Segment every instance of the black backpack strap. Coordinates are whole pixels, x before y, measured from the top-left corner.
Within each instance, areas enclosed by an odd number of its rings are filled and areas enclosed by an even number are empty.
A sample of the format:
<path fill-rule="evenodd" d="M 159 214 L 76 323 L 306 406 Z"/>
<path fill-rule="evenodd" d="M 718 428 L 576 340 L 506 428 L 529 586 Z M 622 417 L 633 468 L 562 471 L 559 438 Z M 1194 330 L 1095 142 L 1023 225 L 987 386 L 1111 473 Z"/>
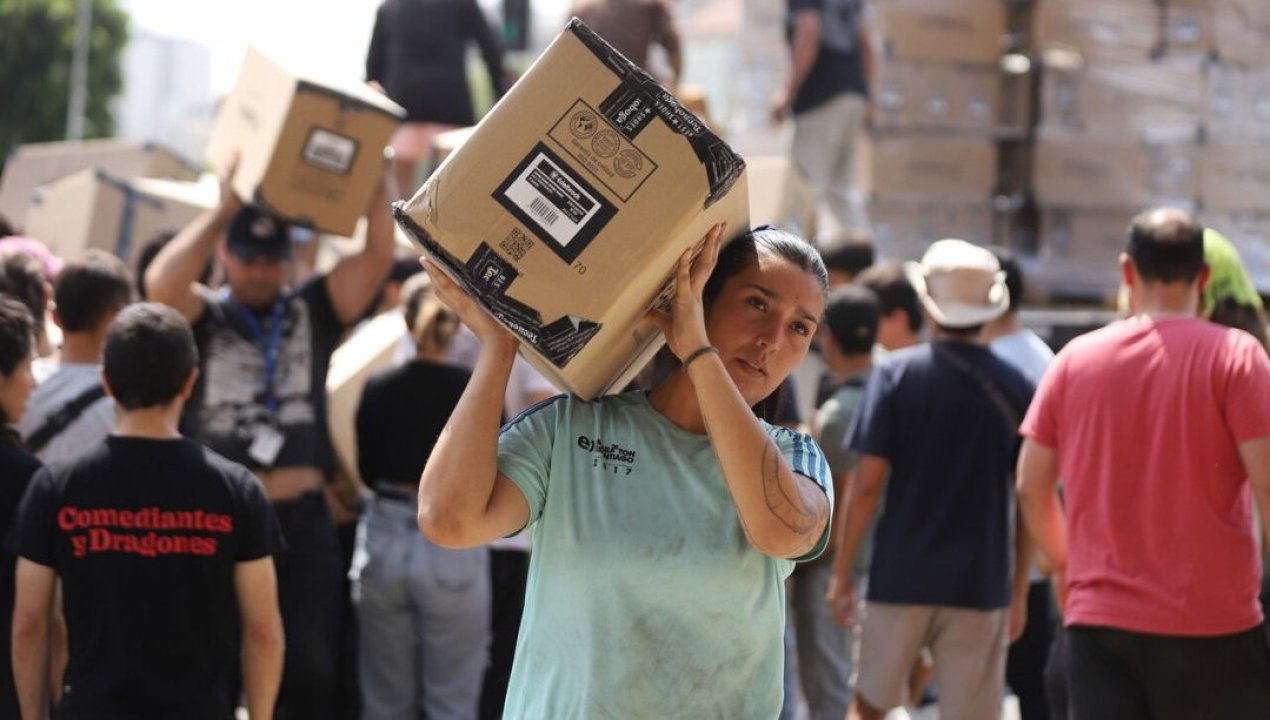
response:
<path fill-rule="evenodd" d="M 1016 436 L 1022 423 L 1021 415 L 1011 402 L 1007 398 L 1002 390 L 986 375 L 966 360 L 947 348 L 941 347 L 938 343 L 932 342 L 931 346 L 933 353 L 946 361 L 964 375 L 968 376 L 980 386 L 984 393 L 997 408 L 1005 421 L 1012 437 Z"/>
<path fill-rule="evenodd" d="M 30 435 L 26 440 L 27 449 L 36 454 L 45 447 L 52 439 L 65 430 L 88 408 L 106 395 L 104 388 L 101 384 L 97 384 L 84 391 L 64 405 L 57 411 L 49 416 L 45 423 Z"/>

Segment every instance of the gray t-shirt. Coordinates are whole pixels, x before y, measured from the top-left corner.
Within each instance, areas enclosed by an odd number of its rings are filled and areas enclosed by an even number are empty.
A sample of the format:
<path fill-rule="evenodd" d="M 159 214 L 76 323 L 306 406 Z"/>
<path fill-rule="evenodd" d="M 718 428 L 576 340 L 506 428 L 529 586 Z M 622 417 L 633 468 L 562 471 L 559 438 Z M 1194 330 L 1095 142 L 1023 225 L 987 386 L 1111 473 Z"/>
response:
<path fill-rule="evenodd" d="M 32 392 L 23 416 L 17 427 L 24 440 L 28 440 L 47 423 L 50 416 L 59 411 L 84 393 L 101 385 L 100 365 L 91 363 L 61 363 Z M 104 440 L 115 428 L 117 421 L 113 400 L 106 395 L 90 405 L 35 454 L 46 463 L 71 459 Z"/>

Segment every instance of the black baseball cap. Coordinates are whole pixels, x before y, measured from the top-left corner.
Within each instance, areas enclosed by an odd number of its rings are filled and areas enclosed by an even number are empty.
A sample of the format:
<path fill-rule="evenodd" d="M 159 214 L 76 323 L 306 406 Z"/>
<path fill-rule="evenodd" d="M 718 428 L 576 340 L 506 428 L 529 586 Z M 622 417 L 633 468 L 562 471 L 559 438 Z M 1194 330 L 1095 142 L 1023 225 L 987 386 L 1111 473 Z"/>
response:
<path fill-rule="evenodd" d="M 249 205 L 243 207 L 232 220 L 227 231 L 227 245 L 229 252 L 240 259 L 249 260 L 264 257 L 281 260 L 285 260 L 291 258 L 291 225 L 283 220 L 255 206 Z"/>

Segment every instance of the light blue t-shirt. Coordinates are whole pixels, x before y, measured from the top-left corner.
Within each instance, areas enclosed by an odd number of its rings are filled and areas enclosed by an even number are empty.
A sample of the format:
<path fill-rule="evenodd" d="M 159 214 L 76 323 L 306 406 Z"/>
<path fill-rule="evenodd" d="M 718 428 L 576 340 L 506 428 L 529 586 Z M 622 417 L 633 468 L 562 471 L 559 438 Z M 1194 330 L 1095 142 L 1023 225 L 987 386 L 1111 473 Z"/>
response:
<path fill-rule="evenodd" d="M 504 717 L 510 720 L 588 720 L 604 718 L 769 719 L 778 715 L 782 700 L 784 582 L 795 563 L 758 553 L 747 541 L 708 437 L 680 429 L 651 407 L 644 392 L 634 392 L 587 402 L 563 395 L 530 410 L 504 427 L 499 444 L 499 468 L 528 499 L 533 541 L 526 602 Z M 831 476 L 820 448 L 806 435 L 764 424 L 793 471 L 813 479 L 832 498 Z M 828 539 L 827 529 L 809 559 L 820 553 Z"/>

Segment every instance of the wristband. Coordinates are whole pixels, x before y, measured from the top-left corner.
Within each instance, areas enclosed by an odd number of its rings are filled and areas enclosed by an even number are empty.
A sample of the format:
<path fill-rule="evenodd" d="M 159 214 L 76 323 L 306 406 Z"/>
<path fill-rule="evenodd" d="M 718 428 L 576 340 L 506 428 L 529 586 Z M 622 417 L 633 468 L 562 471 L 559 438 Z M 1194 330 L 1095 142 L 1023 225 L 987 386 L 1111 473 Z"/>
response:
<path fill-rule="evenodd" d="M 711 353 L 718 355 L 719 351 L 717 348 L 711 345 L 707 345 L 696 350 L 689 354 L 681 363 L 682 367 L 686 370 L 687 368 L 693 361 L 706 354 Z"/>

